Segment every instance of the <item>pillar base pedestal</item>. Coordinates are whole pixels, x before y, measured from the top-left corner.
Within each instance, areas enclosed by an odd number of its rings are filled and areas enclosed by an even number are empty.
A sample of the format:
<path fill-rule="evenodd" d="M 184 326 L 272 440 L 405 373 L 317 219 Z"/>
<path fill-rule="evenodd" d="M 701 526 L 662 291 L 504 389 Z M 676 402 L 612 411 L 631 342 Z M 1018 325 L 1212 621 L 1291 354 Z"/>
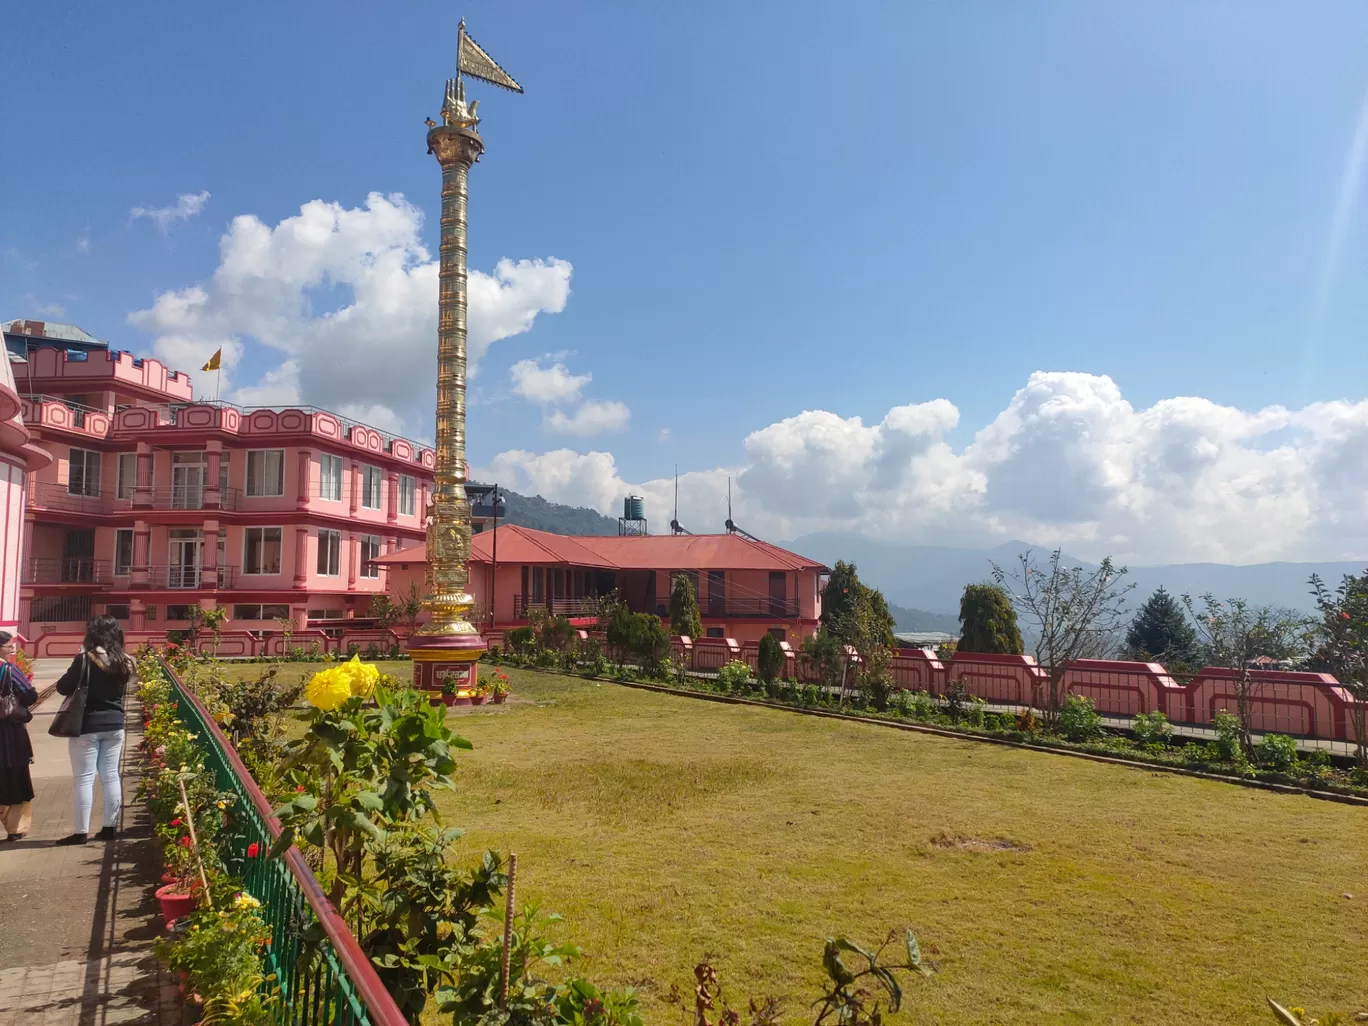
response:
<path fill-rule="evenodd" d="M 417 632 L 408 638 L 408 650 L 413 664 L 413 685 L 417 689 L 440 692 L 445 681 L 454 679 L 457 691 L 473 691 L 477 682 L 478 660 L 487 649 L 486 641 L 477 633 L 425 636 Z"/>

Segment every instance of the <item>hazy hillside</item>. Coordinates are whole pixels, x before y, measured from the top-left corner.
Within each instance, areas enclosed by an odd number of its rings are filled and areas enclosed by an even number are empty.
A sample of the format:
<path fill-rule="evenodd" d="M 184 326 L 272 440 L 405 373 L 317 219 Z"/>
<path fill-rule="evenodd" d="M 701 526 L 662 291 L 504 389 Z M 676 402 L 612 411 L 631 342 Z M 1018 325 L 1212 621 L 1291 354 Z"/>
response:
<path fill-rule="evenodd" d="M 912 609 L 890 603 L 889 610 L 895 621 L 895 629 L 899 631 L 918 632 L 941 632 L 957 634 L 961 631 L 957 613 L 938 613 L 920 609 Z"/>
<path fill-rule="evenodd" d="M 960 594 L 966 583 L 988 580 L 994 561 L 1009 569 L 1016 566 L 1017 554 L 1031 547 L 1017 541 L 991 549 L 961 549 L 932 546 L 886 546 L 853 536 L 816 534 L 787 543 L 787 547 L 832 566 L 839 559 L 856 562 L 862 579 L 883 591 L 890 603 L 936 613 L 957 613 Z M 1137 584 L 1129 605 L 1134 606 L 1161 585 L 1174 594 L 1212 592 L 1219 597 L 1241 597 L 1255 604 L 1274 604 L 1309 610 L 1312 605 L 1306 581 L 1313 572 L 1335 584 L 1345 573 L 1362 573 L 1368 565 L 1365 561 L 1317 563 L 1270 563 L 1241 566 L 1199 563 L 1130 568 L 1129 579 Z M 1040 558 L 1047 557 L 1049 551 L 1036 547 Z"/>
<path fill-rule="evenodd" d="M 539 496 L 526 496 L 500 488 L 500 494 L 505 497 L 506 518 L 500 522 L 563 535 L 616 535 L 618 530 L 617 522 L 592 509 L 552 503 Z"/>

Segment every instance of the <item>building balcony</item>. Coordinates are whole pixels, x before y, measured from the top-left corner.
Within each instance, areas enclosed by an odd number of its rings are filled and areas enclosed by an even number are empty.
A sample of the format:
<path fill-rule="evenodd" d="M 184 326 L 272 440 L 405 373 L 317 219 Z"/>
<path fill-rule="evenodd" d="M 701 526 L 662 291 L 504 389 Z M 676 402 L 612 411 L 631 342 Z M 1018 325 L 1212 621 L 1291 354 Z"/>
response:
<path fill-rule="evenodd" d="M 777 597 L 755 596 L 728 597 L 721 602 L 709 597 L 700 607 L 701 616 L 707 617 L 728 618 L 794 618 L 799 616 L 799 604 L 797 600 Z"/>
<path fill-rule="evenodd" d="M 27 585 L 39 584 L 46 585 L 106 585 L 113 582 L 112 564 L 108 561 L 84 557 L 32 557 L 24 565 L 20 583 Z"/>
<path fill-rule="evenodd" d="M 549 611 L 552 615 L 573 617 L 596 615 L 598 599 L 589 597 L 575 598 L 545 599 L 538 601 L 531 601 L 522 595 L 514 595 L 513 619 L 526 619 L 529 610 L 540 609 Z"/>
<path fill-rule="evenodd" d="M 168 488 L 150 489 L 151 509 L 189 510 L 212 509 L 234 511 L 239 510 L 241 503 L 241 490 L 236 488 L 218 488 L 216 502 L 214 494 L 201 486 L 179 485 Z M 128 503 L 128 500 L 117 500 L 121 503 Z"/>
<path fill-rule="evenodd" d="M 733 619 L 756 618 L 760 619 L 795 618 L 799 616 L 798 600 L 757 596 L 728 598 L 724 601 L 711 600 L 701 604 L 700 611 L 703 617 Z M 591 616 L 596 614 L 598 599 L 593 597 L 548 599 L 533 601 L 522 595 L 513 595 L 513 619 L 525 619 L 531 609 L 546 609 L 553 615 L 563 615 L 569 617 Z M 637 605 L 629 601 L 629 607 L 634 611 L 659 612 L 659 607 L 639 609 Z M 660 604 L 668 607 L 668 599 Z"/>
<path fill-rule="evenodd" d="M 203 582 L 204 570 L 199 565 L 178 564 L 174 565 L 156 565 L 148 567 L 148 586 L 154 588 L 197 590 L 206 588 Z M 237 569 L 229 567 L 218 567 L 214 569 L 216 583 L 206 590 L 219 589 L 234 589 L 237 585 Z"/>
<path fill-rule="evenodd" d="M 126 512 L 136 509 L 169 510 L 213 510 L 236 511 L 241 507 L 241 490 L 236 488 L 220 489 L 215 503 L 213 494 L 199 486 L 177 486 L 149 490 L 150 505 L 135 505 L 131 496 L 121 498 L 109 493 L 88 494 L 71 492 L 68 485 L 52 482 L 38 483 L 28 498 L 28 506 L 33 509 L 92 515 L 106 515 Z"/>

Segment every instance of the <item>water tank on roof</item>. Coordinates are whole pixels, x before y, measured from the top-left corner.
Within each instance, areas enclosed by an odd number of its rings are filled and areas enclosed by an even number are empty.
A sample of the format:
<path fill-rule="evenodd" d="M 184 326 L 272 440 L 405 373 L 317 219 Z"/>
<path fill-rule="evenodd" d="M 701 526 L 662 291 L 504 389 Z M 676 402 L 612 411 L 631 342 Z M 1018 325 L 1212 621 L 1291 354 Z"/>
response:
<path fill-rule="evenodd" d="M 629 496 L 624 499 L 624 519 L 631 520 L 640 520 L 644 519 L 644 498 L 640 496 Z"/>

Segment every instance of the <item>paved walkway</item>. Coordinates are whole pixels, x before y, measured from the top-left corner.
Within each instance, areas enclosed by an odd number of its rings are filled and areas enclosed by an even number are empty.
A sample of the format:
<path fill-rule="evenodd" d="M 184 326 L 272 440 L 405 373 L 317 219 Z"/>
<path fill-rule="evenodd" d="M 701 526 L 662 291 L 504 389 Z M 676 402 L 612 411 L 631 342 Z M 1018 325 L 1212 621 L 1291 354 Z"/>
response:
<path fill-rule="evenodd" d="M 181 1000 L 153 954 L 153 942 L 164 931 L 154 894 L 160 867 L 142 806 L 136 802 L 136 749 L 141 725 L 131 716 L 124 756 L 124 806 L 121 840 L 65 848 L 52 843 L 72 831 L 71 775 L 66 741 L 46 733 L 62 698 L 54 693 L 37 707 L 29 729 L 35 752 L 33 829 L 22 841 L 0 844 L 0 1024 L 7 1026 L 103 1026 L 108 1023 L 175 1026 L 181 1022 Z M 44 659 L 35 665 L 35 683 L 40 690 L 54 681 L 69 661 Z M 97 781 L 92 823 L 97 830 L 101 822 L 101 788 Z"/>

